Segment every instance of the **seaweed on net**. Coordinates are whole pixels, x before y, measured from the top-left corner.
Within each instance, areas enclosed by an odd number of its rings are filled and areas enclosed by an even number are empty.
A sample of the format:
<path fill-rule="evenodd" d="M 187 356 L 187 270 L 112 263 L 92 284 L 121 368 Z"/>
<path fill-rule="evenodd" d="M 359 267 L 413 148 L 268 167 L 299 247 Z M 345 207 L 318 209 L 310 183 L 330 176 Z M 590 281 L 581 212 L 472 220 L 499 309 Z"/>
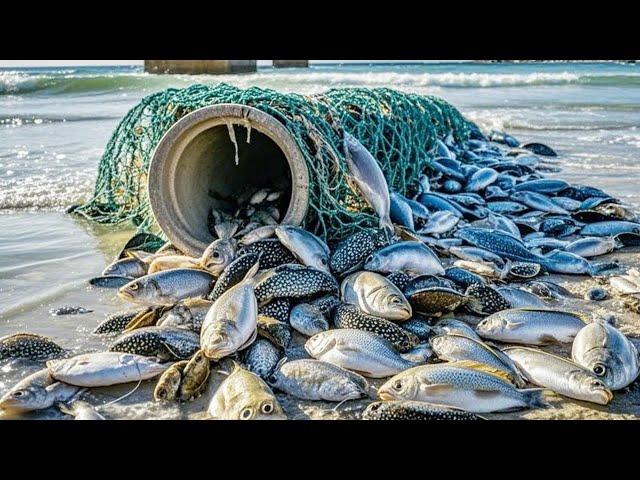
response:
<path fill-rule="evenodd" d="M 254 87 L 242 89 L 221 83 L 213 86 L 197 84 L 181 89 L 170 88 L 150 95 L 130 110 L 113 132 L 101 159 L 93 196 L 73 211 L 97 222 L 112 224 L 132 221 L 140 231 L 161 232 L 152 215 L 146 187 L 149 164 L 155 147 L 170 127 L 189 112 L 214 104 L 235 103 L 253 107 L 271 115 L 281 122 L 295 140 L 305 159 L 309 172 L 309 209 L 302 226 L 323 237 L 337 240 L 363 228 L 376 226 L 378 221 L 364 201 L 349 188 L 342 141 L 344 129 L 355 137 L 377 158 L 391 189 L 409 195 L 417 191 L 419 175 L 429 169 L 436 140 L 451 132 L 458 143 L 468 140 L 470 124 L 452 105 L 436 97 L 405 93 L 386 88 L 346 88 L 332 89 L 322 94 L 307 96 Z"/>

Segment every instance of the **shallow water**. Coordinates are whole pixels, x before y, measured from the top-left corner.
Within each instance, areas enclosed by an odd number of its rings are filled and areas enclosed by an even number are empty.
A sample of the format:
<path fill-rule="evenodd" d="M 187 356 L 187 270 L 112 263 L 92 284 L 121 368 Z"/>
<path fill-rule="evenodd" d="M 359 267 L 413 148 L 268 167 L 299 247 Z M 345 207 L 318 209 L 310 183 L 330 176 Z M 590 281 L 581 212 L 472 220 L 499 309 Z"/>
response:
<path fill-rule="evenodd" d="M 118 120 L 144 95 L 169 86 L 185 86 L 195 81 L 209 83 L 221 80 L 240 86 L 254 85 L 312 94 L 336 86 L 383 86 L 443 97 L 484 128 L 504 128 L 524 142 L 537 141 L 549 144 L 560 153 L 562 172 L 553 176 L 599 187 L 640 209 L 640 193 L 637 186 L 640 145 L 640 68 L 635 64 L 534 64 L 393 66 L 317 67 L 306 70 L 260 70 L 257 74 L 217 77 L 158 76 L 142 74 L 138 69 L 48 69 L 0 70 L 0 336 L 21 331 L 46 334 L 74 352 L 103 350 L 109 341 L 89 334 L 107 313 L 128 308 L 112 291 L 89 288 L 85 281 L 101 272 L 133 231 L 128 228 L 95 225 L 62 213 L 64 207 L 90 195 L 100 155 Z M 601 407 L 551 396 L 552 408 L 489 416 L 493 418 L 628 418 L 640 415 L 640 393 L 634 385 L 626 392 L 617 392 L 611 406 Z M 191 404 L 164 406 L 150 401 L 153 382 L 145 382 L 136 393 L 102 411 L 109 418 L 202 418 L 209 393 Z M 291 418 L 348 418 L 356 415 L 366 402 L 351 402 L 332 412 L 334 405 L 293 400 L 279 397 Z M 568 306 L 581 311 L 615 312 L 625 333 L 640 341 L 640 316 L 624 311 L 616 299 L 597 303 L 572 300 Z M 40 366 L 26 362 L 12 362 L 0 364 L 0 393 Z M 129 392 L 135 385 L 93 390 L 87 399 L 98 405 Z M 85 315 L 51 316 L 49 309 L 65 305 L 83 306 L 94 311 Z M 582 292 L 596 283 L 594 279 L 562 277 L 571 289 Z M 628 251 L 614 255 L 626 264 L 638 265 L 638 253 Z M 61 417 L 51 409 L 28 417 Z M 217 373 L 209 388 L 214 389 L 221 376 Z M 568 354 L 570 347 L 554 351 Z"/>

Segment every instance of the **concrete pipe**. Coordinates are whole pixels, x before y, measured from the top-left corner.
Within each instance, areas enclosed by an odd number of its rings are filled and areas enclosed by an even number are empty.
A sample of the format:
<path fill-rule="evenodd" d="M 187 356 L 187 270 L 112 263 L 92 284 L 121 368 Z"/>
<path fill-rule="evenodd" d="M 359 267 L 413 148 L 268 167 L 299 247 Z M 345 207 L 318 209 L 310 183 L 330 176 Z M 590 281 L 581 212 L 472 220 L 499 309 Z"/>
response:
<path fill-rule="evenodd" d="M 216 197 L 233 198 L 249 186 L 257 188 L 275 187 L 285 192 L 280 201 L 279 210 L 285 213 L 281 223 L 299 225 L 307 213 L 309 176 L 305 160 L 294 139 L 280 122 L 270 115 L 252 107 L 234 104 L 218 104 L 197 110 L 183 117 L 170 128 L 157 145 L 150 164 L 148 180 L 148 190 L 151 208 L 156 221 L 169 240 L 188 255 L 199 256 L 213 238 L 208 227 L 208 215 Z M 232 127 L 235 143 L 229 133 Z"/>

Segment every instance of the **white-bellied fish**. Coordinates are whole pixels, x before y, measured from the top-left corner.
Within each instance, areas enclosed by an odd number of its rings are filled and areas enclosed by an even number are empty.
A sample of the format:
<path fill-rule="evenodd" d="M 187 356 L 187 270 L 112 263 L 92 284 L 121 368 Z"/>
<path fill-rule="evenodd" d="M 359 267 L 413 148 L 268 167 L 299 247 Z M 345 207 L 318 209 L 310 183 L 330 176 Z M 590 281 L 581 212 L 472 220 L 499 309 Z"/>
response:
<path fill-rule="evenodd" d="M 598 379 L 593 373 L 569 360 L 537 349 L 525 347 L 511 347 L 504 350 L 505 354 L 509 356 L 516 364 L 528 381 L 539 386 L 550 389 L 559 394 L 572 398 L 591 402 L 599 404 L 606 405 L 611 401 L 613 395 L 602 380 Z"/>
<path fill-rule="evenodd" d="M 389 341 L 373 333 L 354 329 L 333 329 L 316 335 L 307 340 L 304 347 L 313 358 L 331 363 L 371 378 L 382 378 L 390 376 L 416 365 L 416 364 L 405 359 L 400 355 Z"/>
<path fill-rule="evenodd" d="M 364 265 L 365 269 L 378 272 L 387 273 L 400 271 L 414 275 L 440 275 L 444 274 L 444 269 L 440 261 L 433 251 L 422 242 L 412 241 L 405 241 L 392 244 L 377 251 L 367 258 Z"/>
<path fill-rule="evenodd" d="M 390 201 L 388 185 L 383 173 L 377 161 L 365 147 L 353 136 L 345 132 L 344 136 L 345 158 L 350 174 L 350 178 L 366 201 L 376 213 L 378 215 L 380 227 L 386 230 L 389 235 L 393 235 L 393 226 L 390 219 Z"/>
<path fill-rule="evenodd" d="M 304 400 L 340 402 L 362 398 L 370 395 L 370 387 L 366 380 L 360 375 L 328 362 L 312 359 L 301 359 L 281 363 L 267 381 L 269 385 L 290 395 Z"/>
<path fill-rule="evenodd" d="M 298 261 L 304 265 L 312 267 L 330 273 L 329 267 L 330 251 L 325 242 L 313 234 L 301 228 L 289 225 L 279 225 L 275 231 L 276 235 L 282 244 L 291 251 Z"/>
<path fill-rule="evenodd" d="M 120 288 L 118 295 L 125 300 L 145 306 L 170 306 L 185 298 L 203 296 L 208 294 L 214 285 L 215 277 L 207 271 L 194 269 L 172 269 L 144 276 L 134 280 Z"/>
<path fill-rule="evenodd" d="M 254 289 L 254 277 L 259 266 L 255 264 L 248 272 L 242 281 L 223 293 L 212 305 L 204 320 L 200 334 L 200 343 L 205 355 L 212 360 L 218 360 L 248 346 L 255 340 L 257 333 L 257 324 L 258 306 Z"/>
<path fill-rule="evenodd" d="M 100 387 L 150 379 L 160 374 L 166 369 L 166 365 L 159 363 L 154 359 L 138 355 L 116 352 L 99 352 L 78 355 L 67 359 L 53 360 L 48 361 L 46 365 L 53 378 L 64 383 L 81 387 Z"/>
<path fill-rule="evenodd" d="M 379 397 L 383 400 L 413 400 L 457 408 L 476 413 L 509 411 L 519 409 L 546 406 L 540 389 L 517 389 L 502 373 L 482 364 L 468 361 L 426 365 L 419 366 L 403 371 L 387 381 L 378 390 Z"/>
<path fill-rule="evenodd" d="M 553 309 L 531 308 L 520 308 L 503 310 L 487 317 L 477 325 L 476 331 L 481 337 L 503 342 L 533 345 L 544 345 L 558 343 L 571 343 L 585 323 L 581 316 L 571 312 Z"/>
<path fill-rule="evenodd" d="M 343 280 L 341 287 L 341 296 L 343 301 L 358 306 L 363 312 L 390 320 L 400 321 L 409 319 L 412 314 L 411 306 L 401 291 L 387 279 L 379 274 L 367 271 L 363 271 L 352 274 Z"/>
<path fill-rule="evenodd" d="M 640 375 L 640 368 L 637 348 L 629 339 L 613 326 L 605 322 L 597 321 L 582 328 L 575 337 L 572 347 L 572 357 L 575 362 L 587 369 L 604 381 L 611 390 L 619 390 L 631 384 Z"/>
<path fill-rule="evenodd" d="M 213 419 L 224 420 L 286 420 L 286 416 L 274 394 L 266 383 L 259 377 L 236 364 L 234 369 L 218 388 L 211 399 L 208 409 L 209 414 Z"/>
<path fill-rule="evenodd" d="M 0 409 L 6 414 L 20 413 L 24 412 L 47 409 L 52 406 L 57 402 L 64 402 L 69 400 L 75 396 L 79 391 L 79 387 L 56 381 L 51 375 L 48 369 L 44 368 L 24 378 L 14 386 L 0 398 Z"/>

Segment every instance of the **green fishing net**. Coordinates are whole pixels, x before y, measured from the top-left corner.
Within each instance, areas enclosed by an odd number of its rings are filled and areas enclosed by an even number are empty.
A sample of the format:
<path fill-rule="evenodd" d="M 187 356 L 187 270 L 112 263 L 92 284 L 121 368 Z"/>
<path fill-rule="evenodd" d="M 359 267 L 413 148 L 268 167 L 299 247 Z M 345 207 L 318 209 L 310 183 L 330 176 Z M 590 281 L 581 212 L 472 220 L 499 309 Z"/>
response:
<path fill-rule="evenodd" d="M 253 87 L 244 90 L 222 83 L 213 86 L 197 84 L 183 89 L 170 88 L 147 96 L 126 115 L 112 134 L 101 160 L 93 196 L 84 204 L 73 208 L 73 212 L 102 223 L 116 223 L 131 221 L 142 231 L 161 233 L 153 218 L 146 189 L 148 168 L 155 147 L 167 130 L 184 115 L 203 107 L 220 103 L 232 103 L 250 106 L 266 112 L 279 120 L 294 138 L 306 160 L 310 179 L 308 214 L 302 226 L 325 238 L 340 239 L 360 228 L 377 226 L 378 222 L 372 211 L 349 186 L 342 142 L 343 129 L 355 136 L 377 159 L 391 188 L 400 193 L 411 195 L 417 188 L 419 174 L 429 168 L 436 139 L 452 133 L 456 141 L 467 141 L 470 123 L 451 105 L 439 98 L 395 91 L 391 89 L 339 88 L 318 95 L 306 96 Z"/>

